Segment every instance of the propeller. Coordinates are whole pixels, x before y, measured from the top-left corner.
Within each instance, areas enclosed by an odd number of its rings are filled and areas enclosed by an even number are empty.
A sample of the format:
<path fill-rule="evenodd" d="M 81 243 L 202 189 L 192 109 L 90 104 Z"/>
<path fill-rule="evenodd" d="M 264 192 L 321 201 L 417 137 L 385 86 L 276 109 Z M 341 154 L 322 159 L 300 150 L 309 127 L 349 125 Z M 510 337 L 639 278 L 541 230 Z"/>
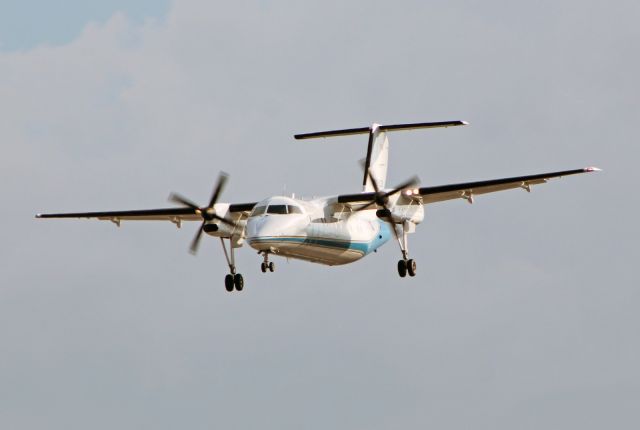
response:
<path fill-rule="evenodd" d="M 386 214 L 385 219 L 390 225 L 392 231 L 395 237 L 399 240 L 398 234 L 395 228 L 395 226 L 390 217 L 391 211 L 388 205 L 389 199 L 390 196 L 399 192 L 406 188 L 414 186 L 419 183 L 419 177 L 414 176 L 393 189 L 389 191 L 381 190 L 375 178 L 372 174 L 370 169 L 365 167 L 367 176 L 371 182 L 375 191 L 374 198 L 367 204 L 355 210 L 357 212 L 369 209 L 372 205 L 382 206 L 384 209 Z"/>
<path fill-rule="evenodd" d="M 170 201 L 192 209 L 199 215 L 202 217 L 203 221 L 190 245 L 190 252 L 195 255 L 199 246 L 203 229 L 207 222 L 214 220 L 217 220 L 231 227 L 236 227 L 235 223 L 227 219 L 216 214 L 214 210 L 214 206 L 222 192 L 228 179 L 228 174 L 221 172 L 208 205 L 204 207 L 200 207 L 190 200 L 176 193 L 172 193 L 169 197 Z"/>
<path fill-rule="evenodd" d="M 419 180 L 418 176 L 414 176 L 393 189 L 389 191 L 381 190 L 375 178 L 372 174 L 370 169 L 365 167 L 367 176 L 371 182 L 375 191 L 374 198 L 370 202 L 356 210 L 356 212 L 368 209 L 370 206 L 375 205 L 381 206 L 389 212 L 388 203 L 390 196 L 399 192 L 406 188 L 414 186 L 418 184 Z"/>

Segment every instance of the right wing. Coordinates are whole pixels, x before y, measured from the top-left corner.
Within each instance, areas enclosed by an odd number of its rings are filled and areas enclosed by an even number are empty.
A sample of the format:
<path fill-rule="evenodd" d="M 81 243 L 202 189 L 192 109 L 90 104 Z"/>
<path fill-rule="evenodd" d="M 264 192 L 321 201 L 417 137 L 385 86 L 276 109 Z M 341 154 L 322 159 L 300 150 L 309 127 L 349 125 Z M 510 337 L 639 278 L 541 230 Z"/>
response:
<path fill-rule="evenodd" d="M 35 218 L 94 218 L 100 220 L 106 220 L 118 223 L 123 220 L 132 221 L 170 221 L 176 223 L 183 221 L 202 221 L 202 217 L 194 208 L 176 208 L 149 209 L 141 210 L 114 211 L 94 212 L 60 213 L 37 214 Z M 232 216 L 250 212 L 256 203 L 243 203 L 241 204 L 218 204 L 215 206 L 228 206 L 228 211 Z"/>

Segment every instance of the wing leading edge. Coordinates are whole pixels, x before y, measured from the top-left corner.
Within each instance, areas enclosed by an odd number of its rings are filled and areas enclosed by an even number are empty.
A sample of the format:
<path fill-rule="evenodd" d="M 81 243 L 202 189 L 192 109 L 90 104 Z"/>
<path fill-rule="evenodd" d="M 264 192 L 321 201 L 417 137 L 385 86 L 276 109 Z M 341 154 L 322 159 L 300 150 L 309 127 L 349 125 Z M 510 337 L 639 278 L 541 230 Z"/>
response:
<path fill-rule="evenodd" d="M 474 195 L 484 194 L 512 189 L 522 188 L 530 192 L 530 186 L 545 183 L 550 179 L 577 174 L 588 173 L 601 170 L 595 167 L 585 168 L 554 172 L 523 176 L 471 182 L 427 187 L 422 187 L 417 190 L 419 195 L 422 196 L 423 203 L 427 204 L 459 198 L 463 198 L 471 202 Z"/>
<path fill-rule="evenodd" d="M 108 220 L 118 222 L 122 220 L 133 221 L 169 221 L 173 222 L 188 221 L 202 221 L 202 217 L 195 209 L 189 208 L 162 208 L 160 209 L 130 210 L 124 211 L 86 212 L 70 213 L 59 213 L 37 214 L 35 218 L 93 218 L 101 220 Z M 232 213 L 250 212 L 256 203 L 242 203 L 240 204 L 230 204 L 228 211 Z"/>

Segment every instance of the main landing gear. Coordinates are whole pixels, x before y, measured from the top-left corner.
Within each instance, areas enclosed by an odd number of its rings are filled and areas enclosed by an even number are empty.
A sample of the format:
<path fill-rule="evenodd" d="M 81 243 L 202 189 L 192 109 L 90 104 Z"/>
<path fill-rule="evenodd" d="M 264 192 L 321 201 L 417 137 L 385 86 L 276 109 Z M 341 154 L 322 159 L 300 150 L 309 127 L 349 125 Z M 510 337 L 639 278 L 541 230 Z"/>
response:
<path fill-rule="evenodd" d="M 234 288 L 238 291 L 242 291 L 244 286 L 244 282 L 242 274 L 236 273 L 238 274 L 227 274 L 225 277 L 225 287 L 228 292 L 232 292 Z"/>
<path fill-rule="evenodd" d="M 244 280 L 242 274 L 236 273 L 235 258 L 235 254 L 233 245 L 231 237 L 229 240 L 230 242 L 230 253 L 228 253 L 225 245 L 224 238 L 220 238 L 226 260 L 230 270 L 230 273 L 226 275 L 225 280 L 225 287 L 228 292 L 232 292 L 234 288 L 238 291 L 242 291 L 244 287 Z"/>
<path fill-rule="evenodd" d="M 411 259 L 404 259 L 398 261 L 398 272 L 400 277 L 404 277 L 408 274 L 412 277 L 416 275 L 417 264 L 416 264 L 415 260 Z"/>
<path fill-rule="evenodd" d="M 237 291 L 242 291 L 244 287 L 244 280 L 242 275 L 236 271 L 235 258 L 235 249 L 233 245 L 233 238 L 229 238 L 229 246 L 230 250 L 228 251 L 225 242 L 225 238 L 220 238 L 227 265 L 228 264 L 230 273 L 225 276 L 225 288 L 228 292 Z M 258 254 L 262 254 L 264 259 L 261 265 L 261 270 L 263 273 L 275 271 L 275 263 L 269 261 L 269 257 L 270 251 L 262 251 Z"/>
<path fill-rule="evenodd" d="M 269 252 L 265 251 L 263 251 L 259 252 L 263 254 L 264 261 L 261 264 L 261 270 L 264 274 L 268 271 L 270 272 L 274 272 L 275 270 L 275 266 L 274 262 L 269 262 L 268 258 L 269 256 Z"/>
<path fill-rule="evenodd" d="M 412 277 L 416 276 L 417 266 L 415 260 L 408 258 L 408 250 L 407 227 L 403 222 L 402 227 L 402 235 L 398 234 L 396 229 L 396 237 L 399 243 L 402 254 L 402 259 L 398 261 L 397 267 L 399 276 L 404 278 L 408 274 Z M 393 225 L 394 230 L 397 225 Z"/>

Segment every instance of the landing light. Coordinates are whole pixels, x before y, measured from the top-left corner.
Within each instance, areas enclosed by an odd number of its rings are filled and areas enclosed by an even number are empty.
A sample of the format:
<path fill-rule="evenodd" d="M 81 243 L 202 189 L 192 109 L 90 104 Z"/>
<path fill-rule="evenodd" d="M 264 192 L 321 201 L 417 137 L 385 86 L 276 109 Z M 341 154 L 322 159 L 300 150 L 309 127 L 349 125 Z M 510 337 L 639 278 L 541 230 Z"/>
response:
<path fill-rule="evenodd" d="M 403 194 L 406 196 L 418 195 L 419 194 L 419 190 L 417 189 L 408 189 L 403 192 Z"/>

